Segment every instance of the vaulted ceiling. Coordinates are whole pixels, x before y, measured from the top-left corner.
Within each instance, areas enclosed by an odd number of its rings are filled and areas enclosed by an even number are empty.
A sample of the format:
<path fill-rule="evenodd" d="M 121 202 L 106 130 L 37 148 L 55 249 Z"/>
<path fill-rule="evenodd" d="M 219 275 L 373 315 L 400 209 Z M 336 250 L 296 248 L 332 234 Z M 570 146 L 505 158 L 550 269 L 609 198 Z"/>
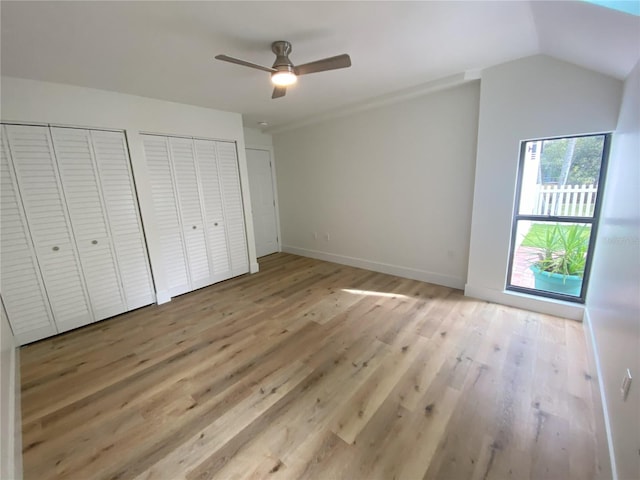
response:
<path fill-rule="evenodd" d="M 274 127 L 319 115 L 335 109 L 432 82 L 445 77 L 539 53 L 546 54 L 623 80 L 640 58 L 640 17 L 579 1 L 544 1 L 314 2 L 300 1 L 218 2 L 116 2 L 17 2 L 3 0 L 0 6 L 1 24 L 1 72 L 5 75 L 109 90 L 242 113 L 246 126 L 255 127 L 260 120 Z M 337 54 L 350 53 L 353 67 L 301 77 L 285 98 L 272 100 L 268 73 L 217 61 L 213 57 L 220 52 L 266 66 L 273 64 L 270 42 L 283 39 L 293 43 L 292 62 L 299 64 Z"/>

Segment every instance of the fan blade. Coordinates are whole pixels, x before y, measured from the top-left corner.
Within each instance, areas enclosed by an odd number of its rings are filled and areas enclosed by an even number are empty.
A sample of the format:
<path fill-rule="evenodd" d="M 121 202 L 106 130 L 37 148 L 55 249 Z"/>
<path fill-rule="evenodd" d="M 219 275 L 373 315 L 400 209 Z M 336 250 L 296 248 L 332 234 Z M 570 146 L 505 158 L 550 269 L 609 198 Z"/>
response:
<path fill-rule="evenodd" d="M 346 68 L 351 66 L 351 58 L 346 54 L 336 56 L 327 58 L 294 67 L 294 72 L 298 75 L 302 75 L 336 69 Z"/>
<path fill-rule="evenodd" d="M 248 67 L 265 71 L 271 73 L 276 72 L 276 70 L 272 68 L 263 66 L 249 62 L 224 55 L 223 54 L 215 56 L 215 60 L 216 59 L 236 64 Z"/>
<path fill-rule="evenodd" d="M 276 86 L 274 89 L 272 96 L 272 99 L 279 98 L 285 96 L 286 92 L 286 86 Z"/>

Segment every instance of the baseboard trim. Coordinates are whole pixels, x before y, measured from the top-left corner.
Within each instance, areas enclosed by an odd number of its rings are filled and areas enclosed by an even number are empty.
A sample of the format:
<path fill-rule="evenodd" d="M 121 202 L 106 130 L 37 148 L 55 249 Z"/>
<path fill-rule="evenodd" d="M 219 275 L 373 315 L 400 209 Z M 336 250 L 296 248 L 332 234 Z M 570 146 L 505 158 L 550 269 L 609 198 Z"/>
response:
<path fill-rule="evenodd" d="M 0 433 L 0 477 L 10 479 L 22 479 L 22 441 L 20 365 L 20 352 L 3 311 L 2 316 L 2 334 L 10 338 L 3 338 L 2 345 L 2 369 L 0 377 L 2 397 L 0 401 L 1 406 Z"/>
<path fill-rule="evenodd" d="M 17 439 L 17 435 L 21 430 L 21 418 L 17 409 L 20 404 L 20 381 L 18 360 L 19 356 L 19 351 L 17 347 L 12 344 L 11 348 L 9 362 L 9 377 L 8 382 L 4 379 L 3 384 L 8 383 L 8 392 L 5 394 L 8 407 L 5 407 L 8 414 L 8 418 L 2 421 L 8 421 L 7 438 L 2 439 L 7 443 L 6 451 L 7 457 L 1 460 L 7 462 L 6 474 L 11 475 L 15 474 L 16 470 L 16 460 L 15 453 L 17 449 L 16 443 Z"/>
<path fill-rule="evenodd" d="M 411 279 L 444 286 L 457 289 L 462 289 L 464 285 L 464 279 L 432 272 L 378 262 L 355 257 L 348 256 L 284 245 L 281 250 L 284 252 L 350 266 Z"/>
<path fill-rule="evenodd" d="M 11 467 L 16 479 L 23 478 L 22 445 L 22 422 L 21 399 L 21 366 L 20 351 L 18 347 L 14 351 L 14 363 L 15 369 L 13 373 L 12 385 L 14 389 L 13 400 L 14 403 L 11 407 L 15 417 L 13 447 L 13 461 Z"/>
<path fill-rule="evenodd" d="M 573 320 L 582 321 L 584 313 L 584 305 L 552 299 L 543 299 L 517 292 L 503 291 L 477 286 L 466 284 L 464 290 L 466 296 L 514 307 L 545 314 L 557 316 Z"/>
<path fill-rule="evenodd" d="M 259 264 L 256 260 L 256 262 L 252 262 L 250 265 L 250 269 L 249 273 L 251 274 L 258 273 L 259 271 Z"/>
<path fill-rule="evenodd" d="M 602 371 L 598 349 L 593 330 L 590 314 L 588 308 L 585 308 L 583 324 L 586 339 L 588 360 L 590 368 L 595 368 L 598 384 L 599 393 L 604 421 L 604 425 L 608 450 L 608 455 L 611 471 L 612 480 L 618 480 L 617 468 L 615 458 L 613 440 L 609 416 L 609 412 Z"/>

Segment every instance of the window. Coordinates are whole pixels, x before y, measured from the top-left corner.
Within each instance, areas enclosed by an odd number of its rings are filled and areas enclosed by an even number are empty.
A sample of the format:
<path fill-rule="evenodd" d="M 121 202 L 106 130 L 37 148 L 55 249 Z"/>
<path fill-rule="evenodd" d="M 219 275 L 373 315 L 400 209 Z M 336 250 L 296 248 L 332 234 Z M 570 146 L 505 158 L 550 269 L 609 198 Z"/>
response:
<path fill-rule="evenodd" d="M 610 140 L 610 134 L 535 140 L 522 142 L 518 175 L 507 281 L 507 290 L 584 303 L 600 207 L 600 201 Z"/>

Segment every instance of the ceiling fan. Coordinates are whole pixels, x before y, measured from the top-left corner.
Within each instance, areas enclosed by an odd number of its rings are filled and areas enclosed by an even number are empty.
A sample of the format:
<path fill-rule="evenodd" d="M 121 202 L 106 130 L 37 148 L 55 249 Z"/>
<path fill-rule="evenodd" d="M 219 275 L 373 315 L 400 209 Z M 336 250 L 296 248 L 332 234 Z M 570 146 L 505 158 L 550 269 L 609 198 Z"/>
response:
<path fill-rule="evenodd" d="M 231 57 L 223 54 L 215 56 L 216 59 L 265 71 L 271 73 L 271 78 L 272 82 L 275 86 L 272 96 L 273 99 L 283 97 L 286 93 L 287 86 L 293 85 L 297 80 L 297 76 L 337 69 L 346 68 L 351 66 L 351 60 L 348 54 L 344 54 L 326 58 L 301 65 L 295 66 L 289 58 L 292 48 L 291 44 L 287 41 L 276 41 L 272 43 L 271 49 L 276 56 L 276 59 L 272 67 L 267 67 Z"/>

